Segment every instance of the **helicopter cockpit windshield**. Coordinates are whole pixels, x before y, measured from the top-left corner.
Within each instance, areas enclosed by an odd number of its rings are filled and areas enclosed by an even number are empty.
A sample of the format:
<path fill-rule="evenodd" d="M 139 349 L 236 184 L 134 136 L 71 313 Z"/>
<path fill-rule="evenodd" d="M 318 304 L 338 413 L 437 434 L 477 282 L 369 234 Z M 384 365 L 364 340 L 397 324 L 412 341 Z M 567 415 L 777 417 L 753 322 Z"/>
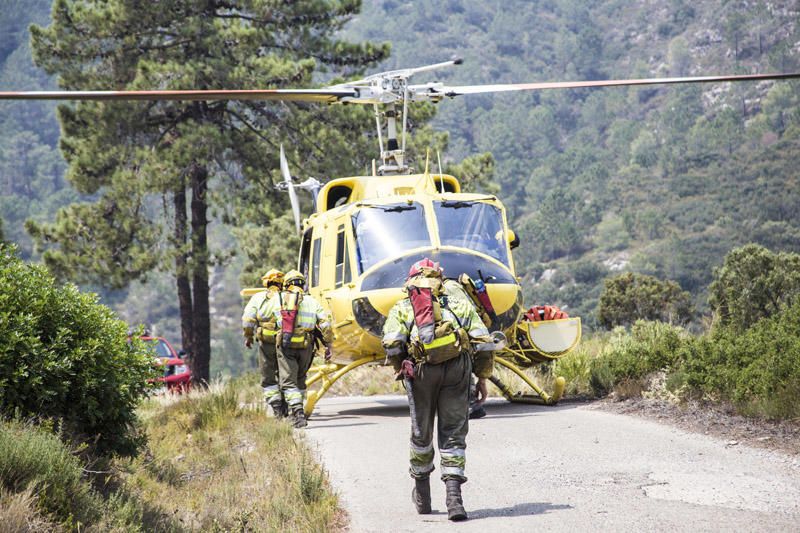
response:
<path fill-rule="evenodd" d="M 404 203 L 377 205 L 364 204 L 352 217 L 355 236 L 357 257 L 359 272 L 363 272 L 384 259 L 395 256 L 407 250 L 431 245 L 431 239 L 426 225 L 424 209 L 418 202 Z"/>
<path fill-rule="evenodd" d="M 451 246 L 465 248 L 485 254 L 499 261 L 505 265 L 509 265 L 506 235 L 503 226 L 502 212 L 498 208 L 490 204 L 472 201 L 442 201 L 433 203 L 434 210 L 438 224 L 440 241 L 443 246 Z"/>

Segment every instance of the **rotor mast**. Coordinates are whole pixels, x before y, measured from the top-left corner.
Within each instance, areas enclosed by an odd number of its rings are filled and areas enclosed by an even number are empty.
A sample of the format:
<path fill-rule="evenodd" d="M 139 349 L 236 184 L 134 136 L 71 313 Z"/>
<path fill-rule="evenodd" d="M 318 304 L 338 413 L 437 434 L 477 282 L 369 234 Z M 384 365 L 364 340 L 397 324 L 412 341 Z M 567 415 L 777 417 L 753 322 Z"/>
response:
<path fill-rule="evenodd" d="M 406 174 L 410 171 L 406 158 L 406 136 L 408 129 L 408 103 L 423 100 L 438 102 L 444 95 L 438 89 L 442 84 L 435 83 L 419 86 L 409 86 L 408 79 L 416 73 L 430 71 L 463 63 L 462 59 L 454 59 L 449 61 L 416 68 L 396 70 L 376 74 L 362 79 L 331 87 L 357 89 L 357 96 L 342 98 L 342 102 L 362 104 L 372 103 L 375 109 L 376 125 L 381 156 L 381 164 L 378 169 L 378 175 Z M 385 127 L 386 141 L 384 145 L 384 127 L 381 119 L 385 119 Z M 400 126 L 400 136 L 398 140 L 398 122 Z"/>

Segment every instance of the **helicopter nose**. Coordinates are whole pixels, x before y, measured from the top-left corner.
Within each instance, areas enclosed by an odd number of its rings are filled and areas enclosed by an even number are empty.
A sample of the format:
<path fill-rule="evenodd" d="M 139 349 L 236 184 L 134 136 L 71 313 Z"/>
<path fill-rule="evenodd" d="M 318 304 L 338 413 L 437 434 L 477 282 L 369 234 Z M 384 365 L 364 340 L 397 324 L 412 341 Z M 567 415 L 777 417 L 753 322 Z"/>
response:
<path fill-rule="evenodd" d="M 480 254 L 468 250 L 436 249 L 430 248 L 412 252 L 382 263 L 370 269 L 362 276 L 360 290 L 368 295 L 372 304 L 381 314 L 386 315 L 391 305 L 386 306 L 386 295 L 391 294 L 397 299 L 403 296 L 399 290 L 405 283 L 410 265 L 425 258 L 438 262 L 442 266 L 445 277 L 455 279 L 465 272 L 473 279 L 483 279 L 487 286 L 488 293 L 498 315 L 514 315 L 519 313 L 514 309 L 521 308 L 522 303 L 521 288 L 510 270 Z M 516 317 L 506 319 L 502 322 L 514 321 Z"/>

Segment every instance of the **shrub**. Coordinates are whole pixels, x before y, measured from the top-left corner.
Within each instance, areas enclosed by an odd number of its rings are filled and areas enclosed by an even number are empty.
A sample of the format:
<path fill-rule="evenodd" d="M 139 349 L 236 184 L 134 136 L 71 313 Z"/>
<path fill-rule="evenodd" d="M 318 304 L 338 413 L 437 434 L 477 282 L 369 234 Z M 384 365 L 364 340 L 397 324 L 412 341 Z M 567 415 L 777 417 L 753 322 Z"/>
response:
<path fill-rule="evenodd" d="M 155 375 L 151 355 L 138 339 L 128 343 L 126 324 L 115 317 L 111 310 L 97 302 L 97 295 L 80 293 L 74 285 L 58 285 L 43 266 L 25 264 L 14 255 L 14 249 L 0 244 L 0 412 L 43 420 L 51 419 L 70 437 L 91 442 L 94 451 L 101 454 L 134 454 L 140 439 L 134 427 L 136 405 L 148 389 L 147 379 Z"/>
<path fill-rule="evenodd" d="M 606 279 L 598 308 L 598 320 L 601 326 L 610 329 L 620 325 L 627 326 L 638 320 L 655 320 L 680 324 L 688 323 L 692 319 L 693 310 L 688 292 L 682 291 L 679 285 L 672 281 L 662 281 L 648 275 L 633 273 L 627 273 Z"/>
<path fill-rule="evenodd" d="M 762 320 L 744 332 L 732 327 L 718 327 L 708 336 L 693 344 L 685 357 L 684 368 L 688 384 L 710 395 L 731 401 L 745 414 L 770 418 L 795 418 L 800 416 L 800 301 L 774 316 Z"/>
<path fill-rule="evenodd" d="M 722 267 L 714 271 L 714 280 L 709 288 L 709 303 L 719 324 L 724 327 L 729 327 L 742 331 L 761 319 L 775 314 L 785 306 L 797 301 L 800 294 L 800 254 L 792 253 L 774 253 L 759 245 L 750 244 L 733 250 L 727 254 Z"/>
<path fill-rule="evenodd" d="M 653 372 L 677 367 L 686 344 L 691 338 L 682 328 L 660 322 L 637 321 L 633 326 L 629 335 L 620 330 L 604 349 L 601 355 L 592 361 L 590 380 L 590 384 L 594 392 L 599 395 L 606 394 L 623 381 L 640 379 Z"/>
<path fill-rule="evenodd" d="M 100 516 L 102 503 L 83 479 L 81 464 L 57 437 L 43 429 L 17 422 L 0 422 L 0 485 L 13 494 L 23 494 L 30 492 L 36 494 L 38 502 L 36 506 L 43 511 L 56 517 L 59 522 L 73 525 L 84 524 L 94 521 Z"/>

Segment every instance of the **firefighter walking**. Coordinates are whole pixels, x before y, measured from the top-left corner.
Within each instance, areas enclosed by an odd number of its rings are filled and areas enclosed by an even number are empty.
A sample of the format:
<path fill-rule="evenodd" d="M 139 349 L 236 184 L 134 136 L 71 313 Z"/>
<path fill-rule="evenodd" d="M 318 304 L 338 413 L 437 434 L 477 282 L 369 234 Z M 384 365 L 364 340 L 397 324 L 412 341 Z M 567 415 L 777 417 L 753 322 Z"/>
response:
<path fill-rule="evenodd" d="M 286 405 L 280 390 L 278 380 L 278 363 L 276 345 L 277 326 L 274 309 L 270 309 L 270 300 L 281 290 L 284 279 L 284 273 L 276 269 L 271 269 L 261 277 L 262 283 L 266 290 L 257 293 L 251 297 L 244 309 L 242 320 L 245 346 L 250 349 L 255 339 L 258 343 L 259 359 L 259 367 L 261 375 L 261 384 L 265 401 L 272 410 L 275 416 L 280 418 L 286 416 Z"/>
<path fill-rule="evenodd" d="M 410 473 L 415 482 L 411 497 L 419 514 L 431 513 L 430 474 L 434 469 L 433 433 L 434 419 L 438 417 L 438 440 L 442 481 L 446 484 L 448 518 L 455 521 L 468 519 L 461 496 L 461 484 L 467 481 L 465 473 L 470 377 L 473 370 L 479 378 L 478 390 L 482 400 L 486 395 L 486 379 L 492 375 L 493 351 L 474 351 L 471 340 L 487 344 L 489 333 L 472 305 L 459 298 L 448 298 L 442 284 L 442 271 L 437 264 L 428 259 L 412 264 L 404 289 L 408 295 L 392 307 L 383 330 L 383 345 L 389 359 L 404 381 L 408 392 L 412 426 L 410 449 Z"/>
<path fill-rule="evenodd" d="M 315 298 L 304 293 L 305 277 L 299 271 L 293 270 L 285 274 L 283 291 L 277 293 L 270 301 L 275 317 L 278 332 L 276 342 L 280 384 L 280 390 L 288 406 L 293 425 L 299 428 L 307 425 L 303 404 L 306 393 L 306 376 L 314 355 L 316 338 L 325 346 L 327 356 L 329 343 L 332 339 L 332 331 L 328 314 Z"/>

